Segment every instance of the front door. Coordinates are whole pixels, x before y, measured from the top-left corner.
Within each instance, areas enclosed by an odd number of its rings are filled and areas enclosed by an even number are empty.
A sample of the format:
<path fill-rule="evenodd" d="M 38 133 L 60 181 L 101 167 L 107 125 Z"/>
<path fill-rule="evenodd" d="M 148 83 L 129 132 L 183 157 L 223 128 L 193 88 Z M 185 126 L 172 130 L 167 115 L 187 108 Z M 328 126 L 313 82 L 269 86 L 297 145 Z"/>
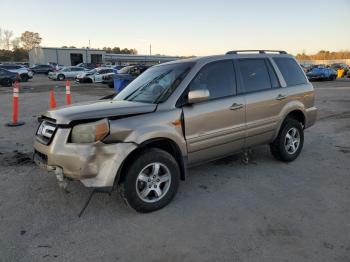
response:
<path fill-rule="evenodd" d="M 205 89 L 209 90 L 210 94 L 209 100 L 191 105 L 187 105 L 183 107 L 184 116 L 185 136 L 187 143 L 189 164 L 193 164 L 199 162 L 216 158 L 239 150 L 244 146 L 245 126 L 245 102 L 243 96 L 236 96 L 236 80 L 234 68 L 232 60 L 226 60 L 210 63 L 204 66 L 193 80 L 189 86 L 189 91 L 199 89 Z"/>

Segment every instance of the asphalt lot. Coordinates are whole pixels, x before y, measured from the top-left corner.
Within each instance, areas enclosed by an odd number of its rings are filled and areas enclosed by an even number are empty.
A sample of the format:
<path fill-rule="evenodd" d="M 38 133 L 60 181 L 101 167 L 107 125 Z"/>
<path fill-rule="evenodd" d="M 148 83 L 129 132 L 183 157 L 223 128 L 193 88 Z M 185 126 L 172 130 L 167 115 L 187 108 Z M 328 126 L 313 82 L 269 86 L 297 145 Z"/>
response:
<path fill-rule="evenodd" d="M 240 154 L 191 169 L 187 180 L 181 184 L 177 195 L 171 204 L 159 211 L 148 214 L 139 214 L 126 207 L 117 194 L 96 194 L 80 219 L 78 214 L 91 192 L 76 181 L 68 187 L 70 193 L 65 193 L 58 188 L 55 178 L 40 170 L 30 160 L 33 138 L 37 125 L 37 117 L 49 107 L 49 89 L 56 86 L 56 103 L 64 106 L 64 82 L 49 81 L 43 76 L 36 76 L 32 81 L 22 84 L 20 96 L 20 119 L 26 122 L 24 126 L 11 128 L 4 126 L 11 119 L 12 89 L 0 86 L 0 261 L 269 261 L 350 261 L 350 79 L 344 79 L 333 82 L 315 82 L 316 104 L 319 109 L 319 119 L 316 125 L 306 131 L 304 149 L 296 161 L 286 164 L 273 159 L 267 146 L 253 148 L 250 161 L 247 165 L 242 163 Z M 113 93 L 106 85 L 72 85 L 71 89 L 73 102 L 92 100 Z"/>

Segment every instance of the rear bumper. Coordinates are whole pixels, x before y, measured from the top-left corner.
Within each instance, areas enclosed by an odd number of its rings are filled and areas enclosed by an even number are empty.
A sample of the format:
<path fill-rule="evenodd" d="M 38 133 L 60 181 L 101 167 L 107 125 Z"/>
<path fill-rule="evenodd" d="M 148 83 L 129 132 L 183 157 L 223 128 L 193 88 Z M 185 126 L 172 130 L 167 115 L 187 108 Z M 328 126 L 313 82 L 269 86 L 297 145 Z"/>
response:
<path fill-rule="evenodd" d="M 71 129 L 58 129 L 50 145 L 45 145 L 36 140 L 35 139 L 34 145 L 35 153 L 34 160 L 39 166 L 47 171 L 51 171 L 61 169 L 64 176 L 74 180 L 80 180 L 86 187 L 112 187 L 113 185 L 119 169 L 125 158 L 138 146 L 133 143 L 128 143 L 106 144 L 99 142 L 88 144 L 82 144 L 66 143 Z"/>
<path fill-rule="evenodd" d="M 307 128 L 315 124 L 317 118 L 317 114 L 318 110 L 316 107 L 312 107 L 305 110 L 305 128 Z"/>

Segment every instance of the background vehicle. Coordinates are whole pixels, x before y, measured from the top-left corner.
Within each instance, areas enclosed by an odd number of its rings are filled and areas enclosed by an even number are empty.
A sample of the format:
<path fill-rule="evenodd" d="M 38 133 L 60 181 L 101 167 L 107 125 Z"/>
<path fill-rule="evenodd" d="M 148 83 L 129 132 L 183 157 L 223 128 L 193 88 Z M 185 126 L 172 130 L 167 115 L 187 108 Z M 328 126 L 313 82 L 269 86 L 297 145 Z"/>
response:
<path fill-rule="evenodd" d="M 336 71 L 343 69 L 343 71 L 342 75 L 339 75 L 339 77 L 342 77 L 347 75 L 349 71 L 349 67 L 345 64 L 341 63 L 335 63 L 330 66 L 330 67 Z"/>
<path fill-rule="evenodd" d="M 220 158 L 251 147 L 262 144 L 270 145 L 270 151 L 276 159 L 286 162 L 291 162 L 299 156 L 304 142 L 304 129 L 313 125 L 316 121 L 317 109 L 314 105 L 314 89 L 295 59 L 283 51 L 276 51 L 272 54 L 259 49 L 258 54 L 241 54 L 237 51 L 232 51 L 224 55 L 179 60 L 154 66 L 144 72 L 113 98 L 84 103 L 49 111 L 44 114 L 34 142 L 35 152 L 34 156 L 35 162 L 49 170 L 54 171 L 62 186 L 67 177 L 80 181 L 86 186 L 111 191 L 118 187 L 122 197 L 131 207 L 140 212 L 150 212 L 161 208 L 168 204 L 176 194 L 180 179 L 184 180 L 189 166 Z"/>
<path fill-rule="evenodd" d="M 119 70 L 113 77 L 113 85 L 111 82 L 107 82 L 107 80 L 105 80 L 109 86 L 114 88 L 116 92 L 120 92 L 122 90 L 132 81 L 137 77 L 140 75 L 149 68 L 149 66 L 143 65 L 134 65 L 130 66 L 127 66 Z"/>
<path fill-rule="evenodd" d="M 5 69 L 11 72 L 16 73 L 20 76 L 19 77 L 20 81 L 25 82 L 26 82 L 33 77 L 33 72 L 24 67 L 25 66 L 18 65 L 2 64 L 1 66 L 0 64 L 0 68 Z"/>
<path fill-rule="evenodd" d="M 80 63 L 75 66 L 77 67 L 81 67 L 86 69 L 91 70 L 98 67 L 96 66 L 98 65 L 91 63 Z"/>
<path fill-rule="evenodd" d="M 115 73 L 118 73 L 119 70 L 125 67 L 124 65 L 116 65 L 112 67 L 114 69 Z"/>
<path fill-rule="evenodd" d="M 312 69 L 308 72 L 306 74 L 309 80 L 335 80 L 337 77 L 337 73 L 334 69 L 326 67 L 320 66 L 319 66 Z"/>
<path fill-rule="evenodd" d="M 3 86 L 11 86 L 15 81 L 19 81 L 19 77 L 17 73 L 14 73 L 4 69 L 0 68 L 0 85 Z"/>
<path fill-rule="evenodd" d="M 49 74 L 47 73 L 54 71 L 54 67 L 50 65 L 40 64 L 36 65 L 32 66 L 34 67 L 30 67 L 30 70 L 37 74 L 41 74 L 41 73 L 45 74 Z"/>
<path fill-rule="evenodd" d="M 103 81 L 103 77 L 109 74 L 114 74 L 114 72 L 112 68 L 97 68 L 84 73 L 80 74 L 75 78 L 76 82 L 85 83 L 100 83 Z"/>
<path fill-rule="evenodd" d="M 58 71 L 53 72 L 49 72 L 48 77 L 53 80 L 57 80 L 61 81 L 67 79 L 74 78 L 78 75 L 86 71 L 86 69 L 81 67 L 75 67 L 71 66 L 73 67 L 65 67 Z"/>

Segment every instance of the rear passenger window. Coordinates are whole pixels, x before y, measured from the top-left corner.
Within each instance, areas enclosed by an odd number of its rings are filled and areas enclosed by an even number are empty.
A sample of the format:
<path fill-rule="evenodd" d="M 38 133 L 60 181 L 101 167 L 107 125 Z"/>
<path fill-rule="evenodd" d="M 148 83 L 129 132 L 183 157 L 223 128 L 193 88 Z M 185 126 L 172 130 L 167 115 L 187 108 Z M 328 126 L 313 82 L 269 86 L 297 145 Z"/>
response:
<path fill-rule="evenodd" d="M 210 99 L 213 99 L 222 97 L 231 96 L 236 94 L 236 81 L 234 69 L 232 60 L 228 61 L 223 61 L 211 63 L 203 67 L 191 83 L 190 86 L 190 90 L 194 90 L 205 89 L 209 90 L 210 94 Z"/>
<path fill-rule="evenodd" d="M 300 67 L 295 60 L 291 58 L 280 57 L 278 58 L 273 58 L 273 59 L 277 65 L 282 74 L 287 86 L 291 86 L 295 85 L 304 84 L 307 82 L 306 78 L 303 72 Z"/>
<path fill-rule="evenodd" d="M 242 59 L 237 61 L 238 63 L 242 78 L 246 94 L 247 93 L 269 89 L 272 87 L 268 70 L 266 63 L 264 59 Z"/>

